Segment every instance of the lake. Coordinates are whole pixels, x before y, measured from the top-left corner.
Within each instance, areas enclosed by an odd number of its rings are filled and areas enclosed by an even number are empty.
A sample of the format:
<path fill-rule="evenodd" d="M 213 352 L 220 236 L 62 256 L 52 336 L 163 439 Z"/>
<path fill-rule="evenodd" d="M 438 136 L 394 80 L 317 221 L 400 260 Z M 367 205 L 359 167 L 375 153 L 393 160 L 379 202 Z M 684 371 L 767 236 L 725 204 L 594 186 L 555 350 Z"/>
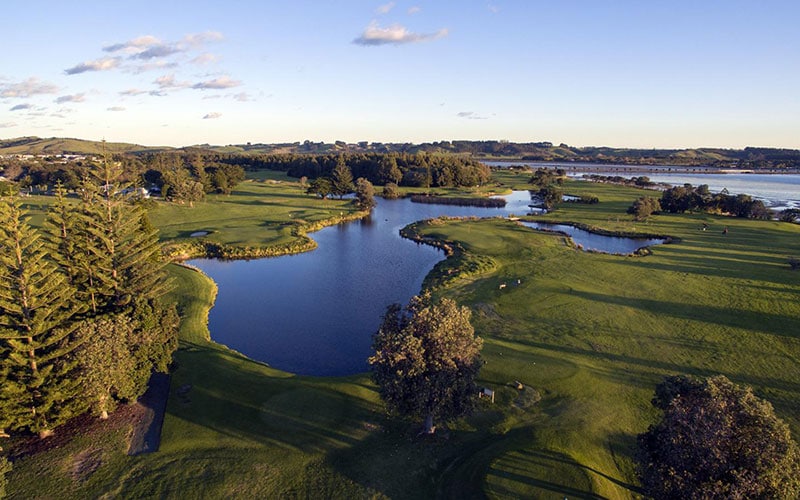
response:
<path fill-rule="evenodd" d="M 503 209 L 432 205 L 412 203 L 408 200 L 379 200 L 369 219 L 324 228 L 310 236 L 319 244 L 313 252 L 281 257 L 246 261 L 225 261 L 198 259 L 190 261 L 217 283 L 219 290 L 215 304 L 209 315 L 209 327 L 213 340 L 279 369 L 304 375 L 335 376 L 364 372 L 367 368 L 366 359 L 370 354 L 371 335 L 378 327 L 386 306 L 392 303 L 404 304 L 421 289 L 423 279 L 436 263 L 446 257 L 440 250 L 401 238 L 398 230 L 412 222 L 442 215 L 491 217 L 525 213 L 530 198 L 526 190 Z"/>

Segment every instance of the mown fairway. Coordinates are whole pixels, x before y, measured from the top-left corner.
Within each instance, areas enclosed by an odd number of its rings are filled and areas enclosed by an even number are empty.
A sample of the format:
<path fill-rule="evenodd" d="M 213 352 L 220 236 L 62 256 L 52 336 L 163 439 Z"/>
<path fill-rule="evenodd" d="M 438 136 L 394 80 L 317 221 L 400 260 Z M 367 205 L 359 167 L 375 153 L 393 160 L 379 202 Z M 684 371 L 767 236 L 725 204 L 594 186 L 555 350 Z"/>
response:
<path fill-rule="evenodd" d="M 159 229 L 163 240 L 188 239 L 192 233 L 204 231 L 210 233 L 203 238 L 213 242 L 237 246 L 264 246 L 285 244 L 292 240 L 291 230 L 293 225 L 304 222 L 312 223 L 355 212 L 355 208 L 347 200 L 329 199 L 323 200 L 307 195 L 296 180 L 286 177 L 283 173 L 267 171 L 249 175 L 249 180 L 239 184 L 231 195 L 209 195 L 205 201 L 195 203 L 192 207 L 186 205 L 159 203 L 157 209 L 150 212 L 151 222 Z"/>
<path fill-rule="evenodd" d="M 552 221 L 577 221 L 607 229 L 672 235 L 681 242 L 654 248 L 648 257 L 624 257 L 585 253 L 568 247 L 561 236 L 538 233 L 505 220 L 456 221 L 423 226 L 424 235 L 460 242 L 466 251 L 494 261 L 484 274 L 458 280 L 439 292 L 473 308 L 473 323 L 485 342 L 481 383 L 496 390 L 495 404 L 483 403 L 477 415 L 451 426 L 430 439 L 417 438 L 413 425 L 386 417 L 367 374 L 335 379 L 296 377 L 247 359 L 209 341 L 204 319 L 214 295 L 214 285 L 197 272 L 175 266 L 176 294 L 185 317 L 160 450 L 153 454 L 125 458 L 125 428 L 82 435 L 54 450 L 19 461 L 11 477 L 13 498 L 110 496 L 187 498 L 204 497 L 391 497 L 396 498 L 473 497 L 604 498 L 628 498 L 637 496 L 632 458 L 636 436 L 656 417 L 649 404 L 655 384 L 667 373 L 724 374 L 736 382 L 753 385 L 758 395 L 770 400 L 798 438 L 800 426 L 800 273 L 788 270 L 787 256 L 800 256 L 800 226 L 699 215 L 660 215 L 644 223 L 634 222 L 624 211 L 642 190 L 571 182 L 564 190 L 570 194 L 590 193 L 600 197 L 600 205 L 565 205 L 545 218 Z M 232 243 L 239 223 L 247 241 L 269 240 L 273 228 L 260 225 L 267 220 L 285 220 L 303 204 L 310 210 L 301 217 L 312 219 L 321 202 L 309 198 L 278 202 L 282 186 L 245 183 L 227 200 L 209 202 L 206 209 L 159 209 L 152 217 L 170 238 L 183 231 L 212 230 Z M 227 221 L 222 206 L 239 203 L 249 208 Z M 528 179 L 507 174 L 501 180 L 509 185 Z M 515 380 L 526 386 L 521 392 L 510 384 Z"/>

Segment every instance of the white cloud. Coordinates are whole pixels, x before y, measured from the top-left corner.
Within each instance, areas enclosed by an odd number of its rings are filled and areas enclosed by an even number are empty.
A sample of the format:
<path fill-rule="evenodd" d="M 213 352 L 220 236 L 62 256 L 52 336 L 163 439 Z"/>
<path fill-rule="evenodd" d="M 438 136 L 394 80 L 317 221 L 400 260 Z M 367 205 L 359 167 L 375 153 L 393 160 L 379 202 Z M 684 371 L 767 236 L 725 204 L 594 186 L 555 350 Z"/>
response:
<path fill-rule="evenodd" d="M 26 103 L 24 104 L 19 104 L 14 106 L 10 108 L 10 111 L 14 111 L 32 109 L 34 105 Z"/>
<path fill-rule="evenodd" d="M 1 123 L 0 124 L 0 128 L 12 128 L 17 126 L 17 124 L 13 122 L 3 122 Z"/>
<path fill-rule="evenodd" d="M 422 11 L 421 7 L 417 6 L 413 6 L 409 8 L 407 12 L 409 15 L 413 15 L 418 13 Z"/>
<path fill-rule="evenodd" d="M 151 46 L 161 44 L 161 40 L 151 35 L 144 35 L 128 41 L 127 42 L 119 43 L 108 46 L 102 48 L 103 51 L 108 52 L 117 52 L 121 51 L 127 54 L 134 54 L 142 51 Z"/>
<path fill-rule="evenodd" d="M 389 44 L 402 44 L 429 41 L 442 38 L 448 35 L 448 30 L 444 28 L 434 33 L 422 34 L 411 32 L 401 25 L 395 24 L 385 28 L 380 27 L 377 22 L 373 21 L 358 38 L 354 39 L 352 43 L 365 46 L 375 46 Z"/>
<path fill-rule="evenodd" d="M 91 61 L 86 61 L 64 71 L 67 75 L 71 75 L 94 71 L 105 71 L 113 69 L 118 66 L 120 61 L 119 58 L 111 57 L 113 58 L 104 58 Z"/>
<path fill-rule="evenodd" d="M 189 62 L 200 65 L 211 64 L 218 62 L 220 58 L 217 55 L 209 53 L 204 53 L 197 56 Z"/>
<path fill-rule="evenodd" d="M 376 9 L 376 13 L 381 15 L 389 13 L 395 6 L 395 1 L 394 3 L 393 1 L 386 4 L 384 4 L 380 6 Z"/>
<path fill-rule="evenodd" d="M 170 75 L 165 75 L 158 78 L 152 83 L 156 84 L 161 89 L 171 89 L 188 88 L 192 84 L 188 82 L 181 82 L 176 80 L 174 74 L 168 74 Z"/>
<path fill-rule="evenodd" d="M 108 108 L 107 107 L 107 111 L 118 112 L 126 111 L 126 108 L 121 106 L 113 106 Z"/>
<path fill-rule="evenodd" d="M 59 87 L 49 83 L 39 81 L 35 76 L 21 82 L 17 83 L 4 84 L 0 85 L 0 97 L 9 98 L 27 98 L 35 95 L 46 94 L 53 94 L 59 92 Z"/>
<path fill-rule="evenodd" d="M 494 14 L 498 13 L 500 10 L 500 9 L 497 5 L 493 4 L 488 4 L 487 7 L 488 10 Z"/>
<path fill-rule="evenodd" d="M 134 74 L 140 74 L 147 71 L 170 69 L 178 68 L 178 63 L 173 61 L 161 60 L 156 60 L 130 66 L 125 70 Z"/>
<path fill-rule="evenodd" d="M 221 113 L 217 112 L 211 112 L 202 117 L 204 118 L 202 119 L 217 119 L 221 117 L 222 115 Z"/>
<path fill-rule="evenodd" d="M 220 41 L 224 39 L 224 37 L 222 33 L 214 31 L 207 31 L 202 33 L 194 34 L 189 34 L 184 37 L 183 42 L 188 45 L 192 47 L 196 47 L 201 46 L 207 43 L 212 42 Z"/>
<path fill-rule="evenodd" d="M 126 96 L 135 96 L 147 93 L 149 91 L 134 88 L 133 89 L 129 89 L 124 91 L 119 92 L 119 95 Z"/>
<path fill-rule="evenodd" d="M 239 86 L 243 83 L 240 81 L 231 79 L 229 76 L 224 76 L 211 80 L 197 83 L 191 86 L 194 89 L 204 90 L 211 89 L 225 89 Z"/>
<path fill-rule="evenodd" d="M 56 98 L 54 102 L 60 104 L 70 102 L 81 102 L 85 101 L 85 93 L 80 93 L 78 94 L 66 95 Z"/>
<path fill-rule="evenodd" d="M 243 92 L 235 94 L 232 96 L 236 101 L 243 102 L 248 102 L 253 100 L 251 96 L 247 93 L 246 92 Z"/>
<path fill-rule="evenodd" d="M 183 52 L 183 49 L 174 44 L 158 44 L 150 47 L 131 56 L 132 59 L 148 60 L 156 58 L 161 58 L 170 56 L 177 53 Z"/>
<path fill-rule="evenodd" d="M 473 120 L 485 120 L 489 118 L 482 116 L 481 116 L 472 111 L 464 111 L 456 113 L 458 117 Z"/>

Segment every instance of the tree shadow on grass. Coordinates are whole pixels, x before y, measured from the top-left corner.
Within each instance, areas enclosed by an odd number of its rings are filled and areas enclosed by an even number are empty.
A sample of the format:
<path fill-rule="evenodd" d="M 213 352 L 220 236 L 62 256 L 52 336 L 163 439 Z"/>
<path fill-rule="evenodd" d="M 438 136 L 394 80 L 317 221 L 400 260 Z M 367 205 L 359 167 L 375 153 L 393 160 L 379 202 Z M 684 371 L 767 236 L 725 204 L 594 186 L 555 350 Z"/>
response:
<path fill-rule="evenodd" d="M 675 302 L 659 301 L 641 298 L 634 298 L 579 291 L 572 291 L 572 294 L 588 301 L 605 303 L 618 306 L 636 308 L 655 315 L 667 315 L 678 319 L 700 321 L 719 325 L 724 327 L 750 330 L 771 335 L 777 335 L 790 338 L 796 338 L 800 329 L 800 319 L 761 311 L 746 311 L 739 309 L 706 305 L 698 305 Z M 767 328 L 779 324 L 780 328 Z"/>
<path fill-rule="evenodd" d="M 289 377 L 277 373 L 273 378 L 261 364 L 246 359 L 235 353 L 217 349 L 196 349 L 182 352 L 181 367 L 176 372 L 167 412 L 176 417 L 233 438 L 294 449 L 304 453 L 317 453 L 341 447 L 353 446 L 366 432 L 364 422 L 375 418 L 375 405 L 367 401 L 347 395 L 311 378 Z"/>

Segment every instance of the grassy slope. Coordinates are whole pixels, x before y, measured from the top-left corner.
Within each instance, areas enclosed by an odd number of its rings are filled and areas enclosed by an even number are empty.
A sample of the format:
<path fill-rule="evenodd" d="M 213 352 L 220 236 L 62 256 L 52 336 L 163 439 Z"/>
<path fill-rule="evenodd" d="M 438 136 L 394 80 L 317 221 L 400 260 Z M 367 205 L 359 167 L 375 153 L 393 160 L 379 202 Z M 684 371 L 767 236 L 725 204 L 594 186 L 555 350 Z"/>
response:
<path fill-rule="evenodd" d="M 323 200 L 315 199 L 305 194 L 297 182 L 278 172 L 259 172 L 248 181 L 239 184 L 231 196 L 215 195 L 207 197 L 207 201 L 196 203 L 192 206 L 172 204 L 159 204 L 157 209 L 150 214 L 152 223 L 160 230 L 162 239 L 172 240 L 186 238 L 195 231 L 207 231 L 211 233 L 206 239 L 219 243 L 244 246 L 249 245 L 263 246 L 284 244 L 292 239 L 290 223 L 304 221 L 312 223 L 356 211 L 348 200 L 329 199 Z"/>
<path fill-rule="evenodd" d="M 475 326 L 486 342 L 481 382 L 497 390 L 497 401 L 429 442 L 417 440 L 408 424 L 386 419 L 372 385 L 364 375 L 336 379 L 299 377 L 274 370 L 208 341 L 205 316 L 216 292 L 212 283 L 198 272 L 176 267 L 171 270 L 179 287 L 174 293 L 186 318 L 159 453 L 126 458 L 125 432 L 115 431 L 92 440 L 81 436 L 59 449 L 18 462 L 12 477 L 12 496 L 22 498 L 57 496 L 74 498 L 104 495 L 179 497 L 252 497 L 473 496 L 483 488 L 492 496 L 592 497 L 627 498 L 634 494 L 631 454 L 634 438 L 654 417 L 648 403 L 659 377 L 670 372 L 725 373 L 738 382 L 750 383 L 773 403 L 798 436 L 800 401 L 799 345 L 794 333 L 800 330 L 800 276 L 787 270 L 785 255 L 798 254 L 799 228 L 786 224 L 719 219 L 707 216 L 657 216 L 646 224 L 633 223 L 623 211 L 641 191 L 621 187 L 571 184 L 567 193 L 593 192 L 602 199 L 597 206 L 570 205 L 548 216 L 560 220 L 579 220 L 607 228 L 667 233 L 683 238 L 681 244 L 659 247 L 646 259 L 580 253 L 564 246 L 561 237 L 536 233 L 504 221 L 454 222 L 426 228 L 427 234 L 462 242 L 467 250 L 491 257 L 498 266 L 489 274 L 458 282 L 444 293 L 473 306 Z M 237 198 L 252 211 L 249 225 L 216 219 L 219 238 L 236 229 L 261 242 L 271 238 L 259 219 L 273 208 L 287 216 L 294 210 L 253 202 L 269 193 L 281 194 L 282 185 L 243 184 L 236 196 L 189 214 L 185 229 L 165 225 L 183 214 L 155 213 L 165 232 L 207 229 L 220 207 L 235 208 Z M 98 448 L 99 464 L 93 474 L 77 480 L 72 472 L 77 462 Z M 520 392 L 506 384 L 520 379 L 528 388 Z M 535 388 L 544 398 L 536 405 L 529 399 Z M 699 231 L 703 221 L 710 223 L 710 231 Z M 510 186 L 519 180 L 507 177 L 502 180 Z"/>
<path fill-rule="evenodd" d="M 102 142 L 70 138 L 49 138 L 26 137 L 13 139 L 0 140 L 0 154 L 86 154 L 95 155 L 102 154 L 104 147 Z M 146 151 L 155 151 L 173 148 L 165 147 L 150 147 L 127 143 L 106 142 L 105 147 L 106 153 L 132 153 Z"/>

